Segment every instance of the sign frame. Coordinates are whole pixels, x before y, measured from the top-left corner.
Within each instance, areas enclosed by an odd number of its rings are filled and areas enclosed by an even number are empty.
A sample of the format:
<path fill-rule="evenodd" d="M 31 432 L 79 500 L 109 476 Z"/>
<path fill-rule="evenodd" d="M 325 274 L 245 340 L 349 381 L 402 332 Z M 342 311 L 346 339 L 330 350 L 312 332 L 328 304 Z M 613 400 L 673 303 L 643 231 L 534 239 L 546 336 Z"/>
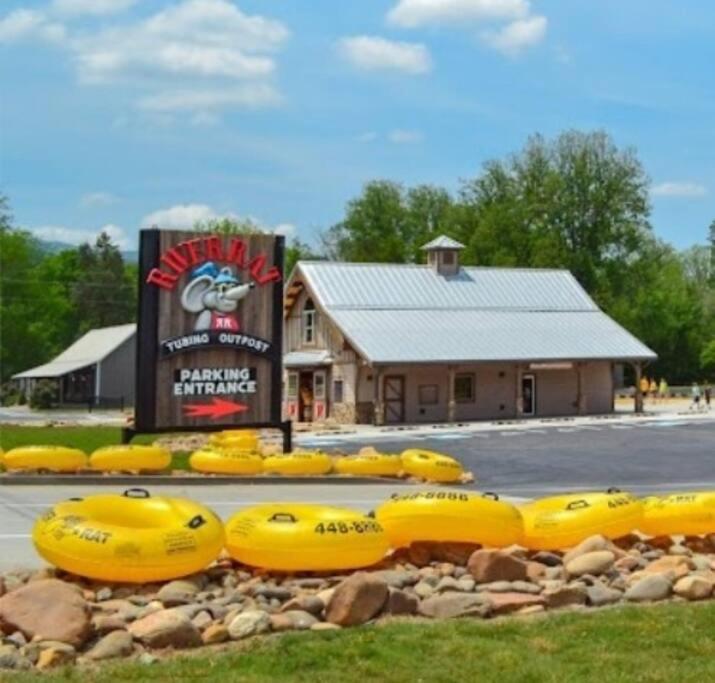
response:
<path fill-rule="evenodd" d="M 135 421 L 133 426 L 122 428 L 122 443 L 130 443 L 134 436 L 145 433 L 149 434 L 179 432 L 214 432 L 226 429 L 255 429 L 272 428 L 282 431 L 284 453 L 292 450 L 292 421 L 282 419 L 283 285 L 285 238 L 279 235 L 273 235 L 273 264 L 281 274 L 281 280 L 272 284 L 271 348 L 261 355 L 270 362 L 270 386 L 269 420 L 241 423 L 221 421 L 217 419 L 205 424 L 158 425 L 156 413 L 158 364 L 164 361 L 160 352 L 159 328 L 160 322 L 160 288 L 147 282 L 148 274 L 160 265 L 162 231 L 155 227 L 141 230 L 138 267 L 138 294 L 135 374 Z M 245 236 L 238 234 L 226 237 L 240 239 Z M 197 238 L 210 235 L 195 232 Z M 186 234 L 192 231 L 174 231 Z"/>

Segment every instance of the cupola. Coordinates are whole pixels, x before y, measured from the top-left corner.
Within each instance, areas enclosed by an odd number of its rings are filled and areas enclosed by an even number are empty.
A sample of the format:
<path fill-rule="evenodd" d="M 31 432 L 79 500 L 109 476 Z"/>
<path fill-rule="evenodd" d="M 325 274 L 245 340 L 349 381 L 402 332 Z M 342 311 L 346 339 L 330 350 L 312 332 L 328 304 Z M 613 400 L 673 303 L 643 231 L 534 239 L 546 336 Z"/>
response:
<path fill-rule="evenodd" d="M 421 249 L 427 252 L 427 263 L 433 268 L 435 272 L 441 275 L 446 276 L 456 275 L 459 271 L 460 266 L 459 261 L 459 256 L 460 252 L 465 246 L 461 243 L 445 235 L 441 235 L 423 246 Z"/>

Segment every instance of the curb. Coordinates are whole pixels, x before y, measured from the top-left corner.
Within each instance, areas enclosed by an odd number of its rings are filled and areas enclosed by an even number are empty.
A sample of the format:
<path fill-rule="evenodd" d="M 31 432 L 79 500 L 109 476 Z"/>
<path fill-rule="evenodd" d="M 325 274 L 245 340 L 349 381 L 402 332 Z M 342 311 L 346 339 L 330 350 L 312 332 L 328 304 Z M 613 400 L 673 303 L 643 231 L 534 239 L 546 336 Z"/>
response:
<path fill-rule="evenodd" d="M 127 475 L 103 476 L 90 475 L 32 474 L 2 474 L 0 478 L 0 486 L 26 485 L 128 485 L 145 486 L 158 485 L 162 486 L 171 485 L 233 485 L 237 484 L 260 485 L 311 484 L 341 484 L 352 485 L 380 484 L 384 485 L 409 484 L 406 480 L 374 477 L 322 476 L 283 477 L 273 476 L 256 477 L 208 476 Z"/>

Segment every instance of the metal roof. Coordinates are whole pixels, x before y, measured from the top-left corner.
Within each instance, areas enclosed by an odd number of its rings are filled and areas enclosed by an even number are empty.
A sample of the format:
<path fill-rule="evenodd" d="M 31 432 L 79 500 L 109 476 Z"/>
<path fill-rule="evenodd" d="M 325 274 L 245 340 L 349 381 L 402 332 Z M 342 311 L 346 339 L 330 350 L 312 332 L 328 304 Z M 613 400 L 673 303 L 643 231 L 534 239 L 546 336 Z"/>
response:
<path fill-rule="evenodd" d="M 323 309 L 359 353 L 369 361 L 379 363 L 403 363 L 616 359 L 653 360 L 657 355 L 600 310 L 569 271 L 563 270 L 492 268 L 463 268 L 454 276 L 441 276 L 429 266 L 322 262 L 299 262 L 293 279 L 302 275 Z"/>
<path fill-rule="evenodd" d="M 368 264 L 327 262 L 299 262 L 299 269 L 307 278 L 312 290 L 325 308 L 401 309 L 540 310 L 599 310 L 568 270 L 551 270 L 467 267 L 452 276 L 439 275 L 431 266 L 416 265 Z"/>
<path fill-rule="evenodd" d="M 356 310 L 334 309 L 329 313 L 361 355 L 373 362 L 382 363 L 533 361 L 615 359 L 643 360 L 656 358 L 655 354 L 601 311 L 547 312 L 456 310 Z"/>
<path fill-rule="evenodd" d="M 445 235 L 441 235 L 421 247 L 421 249 L 427 251 L 432 250 L 455 249 L 463 249 L 464 245 L 457 241 Z"/>
<path fill-rule="evenodd" d="M 12 379 L 31 378 L 55 378 L 80 369 L 100 362 L 136 333 L 136 324 L 127 324 L 94 329 L 88 332 L 50 362 L 14 375 Z"/>
<path fill-rule="evenodd" d="M 283 357 L 283 364 L 287 367 L 300 367 L 320 365 L 326 364 L 330 362 L 330 353 L 326 350 L 320 351 L 296 351 L 287 353 Z"/>

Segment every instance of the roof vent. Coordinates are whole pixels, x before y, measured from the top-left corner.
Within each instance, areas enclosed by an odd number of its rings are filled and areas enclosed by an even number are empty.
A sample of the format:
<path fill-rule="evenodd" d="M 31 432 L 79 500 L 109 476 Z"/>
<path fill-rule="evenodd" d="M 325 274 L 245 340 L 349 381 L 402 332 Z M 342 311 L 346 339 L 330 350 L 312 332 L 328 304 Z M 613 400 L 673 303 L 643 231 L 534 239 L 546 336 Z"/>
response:
<path fill-rule="evenodd" d="M 441 235 L 423 246 L 422 249 L 427 252 L 428 258 L 428 264 L 439 274 L 445 276 L 449 276 L 457 274 L 460 268 L 459 259 L 459 253 L 465 247 L 461 243 L 445 235 Z"/>

